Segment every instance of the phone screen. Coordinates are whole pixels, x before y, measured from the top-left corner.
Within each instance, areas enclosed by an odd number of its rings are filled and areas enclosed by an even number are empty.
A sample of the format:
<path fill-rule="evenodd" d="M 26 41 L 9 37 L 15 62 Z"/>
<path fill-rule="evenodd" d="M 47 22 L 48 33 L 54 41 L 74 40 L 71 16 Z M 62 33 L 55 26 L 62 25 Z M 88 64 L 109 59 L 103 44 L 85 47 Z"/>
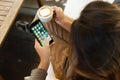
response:
<path fill-rule="evenodd" d="M 41 20 L 38 20 L 34 22 L 31 27 L 32 32 L 40 43 L 42 47 L 43 46 L 45 45 L 45 41 L 47 37 L 50 38 L 50 43 L 54 42 L 53 41 L 53 40 L 46 29 L 40 21 Z"/>

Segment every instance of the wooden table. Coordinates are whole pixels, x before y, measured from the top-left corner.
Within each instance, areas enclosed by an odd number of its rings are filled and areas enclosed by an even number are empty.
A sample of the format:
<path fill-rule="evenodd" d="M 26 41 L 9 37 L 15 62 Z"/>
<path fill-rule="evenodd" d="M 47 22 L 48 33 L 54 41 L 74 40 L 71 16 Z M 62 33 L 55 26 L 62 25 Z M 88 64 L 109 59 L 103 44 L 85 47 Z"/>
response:
<path fill-rule="evenodd" d="M 12 25 L 12 24 L 14 21 L 21 6 L 24 0 L 0 0 L 0 47 L 2 43 L 5 38 L 5 37 L 9 30 Z"/>

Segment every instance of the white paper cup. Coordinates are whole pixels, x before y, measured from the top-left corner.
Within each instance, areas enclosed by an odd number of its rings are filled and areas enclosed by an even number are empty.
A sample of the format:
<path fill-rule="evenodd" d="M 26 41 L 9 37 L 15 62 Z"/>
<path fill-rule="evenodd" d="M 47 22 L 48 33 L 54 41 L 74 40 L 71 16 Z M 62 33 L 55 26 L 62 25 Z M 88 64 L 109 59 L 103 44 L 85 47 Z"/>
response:
<path fill-rule="evenodd" d="M 53 9 L 51 7 L 47 6 L 45 6 L 41 7 L 39 10 L 38 8 L 37 15 L 42 22 L 49 22 L 53 17 Z"/>

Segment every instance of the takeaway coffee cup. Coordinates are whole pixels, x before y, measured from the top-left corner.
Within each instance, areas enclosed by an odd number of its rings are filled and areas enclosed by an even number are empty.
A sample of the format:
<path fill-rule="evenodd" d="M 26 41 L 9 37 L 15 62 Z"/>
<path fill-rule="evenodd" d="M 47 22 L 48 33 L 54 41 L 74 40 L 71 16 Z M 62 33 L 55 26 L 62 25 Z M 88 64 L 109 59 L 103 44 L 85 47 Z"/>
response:
<path fill-rule="evenodd" d="M 53 17 L 53 9 L 51 7 L 47 6 L 45 6 L 41 7 L 39 10 L 38 8 L 37 15 L 42 22 L 49 22 Z"/>

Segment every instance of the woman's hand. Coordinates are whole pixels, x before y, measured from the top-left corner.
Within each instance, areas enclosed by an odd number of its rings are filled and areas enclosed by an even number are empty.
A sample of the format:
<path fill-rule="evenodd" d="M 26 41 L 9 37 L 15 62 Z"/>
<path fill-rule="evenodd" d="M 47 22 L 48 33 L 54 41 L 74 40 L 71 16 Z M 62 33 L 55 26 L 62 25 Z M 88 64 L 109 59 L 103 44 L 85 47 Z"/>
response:
<path fill-rule="evenodd" d="M 66 14 L 65 16 L 63 11 L 62 8 L 55 6 L 53 8 L 55 12 L 54 18 L 57 24 L 58 24 L 65 29 L 70 32 L 71 25 L 73 21 L 73 19 L 66 16 Z"/>
<path fill-rule="evenodd" d="M 48 69 L 50 62 L 50 50 L 49 39 L 47 38 L 44 46 L 42 46 L 37 42 L 39 41 L 35 40 L 35 46 L 34 46 L 40 58 L 40 63 L 38 67 L 38 68 L 46 70 Z"/>
<path fill-rule="evenodd" d="M 56 22 L 57 23 L 62 26 L 63 23 L 65 19 L 65 16 L 63 11 L 61 7 L 54 6 L 53 8 L 55 12 L 54 18 Z"/>

